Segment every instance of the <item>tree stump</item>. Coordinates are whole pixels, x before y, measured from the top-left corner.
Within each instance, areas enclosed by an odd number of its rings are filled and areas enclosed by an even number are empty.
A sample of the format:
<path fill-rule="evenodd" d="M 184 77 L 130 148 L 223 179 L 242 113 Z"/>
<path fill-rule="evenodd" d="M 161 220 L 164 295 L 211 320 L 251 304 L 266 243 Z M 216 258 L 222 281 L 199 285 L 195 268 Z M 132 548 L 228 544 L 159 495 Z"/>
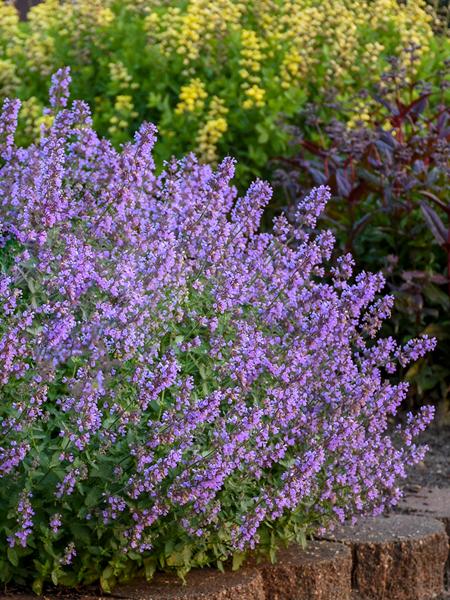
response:
<path fill-rule="evenodd" d="M 430 600 L 444 593 L 444 569 L 448 551 L 448 542 L 444 524 L 432 518 L 408 515 L 394 515 L 386 517 L 361 519 L 356 525 L 346 525 L 338 527 L 327 539 L 344 543 L 351 548 L 353 557 L 352 582 L 355 598 L 363 600 Z"/>

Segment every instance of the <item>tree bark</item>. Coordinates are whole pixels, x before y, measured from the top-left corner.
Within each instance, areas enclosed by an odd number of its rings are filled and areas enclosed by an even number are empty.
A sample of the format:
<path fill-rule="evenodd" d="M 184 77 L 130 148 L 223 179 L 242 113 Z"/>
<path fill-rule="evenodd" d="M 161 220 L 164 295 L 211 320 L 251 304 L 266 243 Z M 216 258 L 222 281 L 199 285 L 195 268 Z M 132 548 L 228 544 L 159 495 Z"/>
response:
<path fill-rule="evenodd" d="M 20 18 L 22 20 L 26 20 L 26 17 L 28 12 L 31 7 L 39 3 L 41 1 L 39 0 L 15 0 L 15 5 L 19 12 Z"/>

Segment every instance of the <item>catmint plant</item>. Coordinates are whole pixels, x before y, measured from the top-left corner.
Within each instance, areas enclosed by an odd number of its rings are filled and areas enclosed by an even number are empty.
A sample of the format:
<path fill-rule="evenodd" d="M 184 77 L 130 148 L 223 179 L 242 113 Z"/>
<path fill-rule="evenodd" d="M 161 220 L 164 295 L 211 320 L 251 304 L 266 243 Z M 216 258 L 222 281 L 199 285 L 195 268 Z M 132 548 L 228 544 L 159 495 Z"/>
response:
<path fill-rule="evenodd" d="M 88 106 L 80 100 L 68 105 L 69 72 L 62 68 L 53 79 L 47 125 L 43 125 L 40 141 L 24 149 L 13 144 L 20 102 L 5 101 L 0 124 L 1 156 L 0 402 L 0 581 L 29 585 L 38 593 L 47 584 L 72 586 L 100 581 L 104 590 L 142 571 L 150 578 L 156 569 L 175 569 L 182 576 L 193 566 L 239 564 L 250 549 L 273 552 L 279 544 L 305 540 L 318 531 L 360 514 L 378 514 L 400 497 L 399 481 L 424 452 L 413 440 L 433 417 L 429 406 L 393 430 L 392 419 L 407 391 L 406 383 L 391 384 L 386 376 L 433 348 L 434 340 L 424 337 L 400 347 L 393 338 L 377 339 L 377 330 L 390 311 L 392 298 L 379 296 L 384 284 L 380 274 L 362 273 L 352 276 L 353 260 L 347 254 L 330 266 L 333 236 L 314 227 L 330 195 L 327 187 L 317 187 L 299 203 L 293 224 L 278 216 L 271 233 L 259 233 L 259 224 L 272 190 L 259 180 L 240 198 L 232 184 L 234 161 L 228 157 L 215 169 L 198 163 L 194 156 L 167 163 L 161 175 L 155 173 L 152 151 L 157 131 L 146 123 L 120 152 L 93 131 Z"/>

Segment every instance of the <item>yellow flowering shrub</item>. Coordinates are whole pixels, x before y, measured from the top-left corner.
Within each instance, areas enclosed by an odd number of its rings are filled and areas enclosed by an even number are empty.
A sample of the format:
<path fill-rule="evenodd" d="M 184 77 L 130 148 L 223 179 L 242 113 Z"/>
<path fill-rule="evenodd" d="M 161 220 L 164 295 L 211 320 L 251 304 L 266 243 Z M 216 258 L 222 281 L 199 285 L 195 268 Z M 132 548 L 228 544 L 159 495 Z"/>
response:
<path fill-rule="evenodd" d="M 39 107 L 46 99 L 50 75 L 60 66 L 71 65 L 74 95 L 88 100 L 93 108 L 95 126 L 118 144 L 128 140 L 141 120 L 157 123 L 161 134 L 157 149 L 159 161 L 194 149 L 204 161 L 214 162 L 221 155 L 232 153 L 250 168 L 249 177 L 262 174 L 269 158 L 287 151 L 287 134 L 279 124 L 281 114 L 288 118 L 296 114 L 308 100 L 319 98 L 323 90 L 332 86 L 338 96 L 349 96 L 378 79 L 386 68 L 388 55 L 407 56 L 405 49 L 413 43 L 419 46 L 417 61 L 412 65 L 405 60 L 405 68 L 413 70 L 438 61 L 444 42 L 433 35 L 434 16 L 423 0 L 192 0 L 45 0 L 30 10 L 28 22 L 20 24 L 14 8 L 8 3 L 0 6 L 0 96 L 17 95 L 30 99 L 22 123 L 24 137 L 37 129 Z M 240 172 L 241 180 L 246 184 L 245 173 Z"/>
<path fill-rule="evenodd" d="M 23 126 L 23 132 L 26 138 L 34 138 L 39 136 L 41 123 L 45 117 L 42 113 L 42 107 L 39 101 L 36 97 L 33 96 L 23 101 L 20 114 Z"/>
<path fill-rule="evenodd" d="M 8 47 L 20 37 L 19 16 L 15 8 L 11 4 L 7 4 L 3 2 L 0 6 L 0 42 L 3 48 Z"/>
<path fill-rule="evenodd" d="M 20 56 L 23 41 L 19 23 L 19 19 L 17 11 L 12 5 L 3 3 L 0 6 L 0 97 L 6 97 L 13 96 L 20 85 L 20 78 L 18 72 L 17 60 Z"/>
<path fill-rule="evenodd" d="M 11 61 L 7 59 L 0 59 L 0 95 L 3 97 L 10 97 L 14 95 L 16 90 L 20 83 L 19 78 L 17 74 L 15 64 Z"/>
<path fill-rule="evenodd" d="M 181 87 L 179 96 L 180 100 L 176 106 L 175 111 L 177 114 L 181 114 L 185 112 L 194 112 L 203 108 L 205 103 L 204 102 L 208 95 L 205 89 L 204 83 L 199 79 L 195 78 L 188 84 Z"/>
<path fill-rule="evenodd" d="M 210 163 L 215 163 L 219 157 L 217 154 L 217 145 L 221 138 L 228 128 L 226 117 L 228 110 L 221 99 L 214 95 L 211 101 L 204 125 L 200 127 L 196 140 L 196 149 L 201 160 Z"/>
<path fill-rule="evenodd" d="M 110 125 L 108 131 L 109 136 L 125 140 L 130 120 L 135 119 L 138 115 L 137 111 L 135 110 L 132 96 L 125 94 L 120 94 L 116 96 L 112 115 L 109 120 Z"/>

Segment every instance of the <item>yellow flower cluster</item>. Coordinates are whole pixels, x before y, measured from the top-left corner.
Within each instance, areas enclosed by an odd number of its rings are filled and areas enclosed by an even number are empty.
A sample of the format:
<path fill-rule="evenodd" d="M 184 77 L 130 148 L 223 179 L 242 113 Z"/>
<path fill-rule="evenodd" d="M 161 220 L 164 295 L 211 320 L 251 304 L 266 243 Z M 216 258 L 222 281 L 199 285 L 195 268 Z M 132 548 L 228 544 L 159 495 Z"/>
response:
<path fill-rule="evenodd" d="M 364 65 L 366 71 L 369 76 L 375 76 L 379 73 L 379 69 L 378 65 L 379 61 L 379 57 L 384 51 L 384 45 L 376 41 L 374 42 L 368 42 L 365 47 L 361 55 L 359 60 L 359 64 L 353 65 L 352 70 L 357 72 L 361 67 L 361 65 Z"/>
<path fill-rule="evenodd" d="M 223 38 L 231 26 L 239 27 L 239 22 L 246 9 L 246 3 L 229 0 L 189 0 L 184 12 L 178 7 L 169 7 L 162 12 L 151 11 L 146 20 L 147 31 L 160 43 L 164 53 L 169 56 L 174 52 L 183 57 L 183 64 L 188 65 L 202 57 L 202 50 L 215 40 Z"/>
<path fill-rule="evenodd" d="M 255 107 L 264 107 L 265 90 L 261 86 L 261 78 L 260 76 L 261 66 L 264 56 L 262 49 L 263 45 L 259 39 L 255 31 L 247 29 L 243 29 L 241 33 L 241 40 L 240 69 L 239 74 L 243 80 L 242 87 L 246 97 L 242 105 L 244 109 L 249 109 Z"/>
<path fill-rule="evenodd" d="M 358 127 L 362 126 L 370 122 L 372 117 L 370 113 L 371 109 L 370 104 L 366 99 L 357 98 L 353 101 L 353 105 L 347 121 L 347 126 L 352 129 Z"/>
<path fill-rule="evenodd" d="M 126 132 L 129 126 L 130 120 L 134 119 L 139 115 L 135 109 L 132 97 L 130 95 L 120 94 L 115 97 L 114 112 L 110 119 L 110 125 L 108 129 L 109 134 L 113 136 L 120 132 Z"/>
<path fill-rule="evenodd" d="M 245 89 L 245 93 L 247 97 L 242 104 L 244 109 L 249 109 L 255 107 L 263 107 L 265 104 L 265 90 L 257 85 L 255 84 Z"/>
<path fill-rule="evenodd" d="M 115 84 L 118 89 L 125 90 L 131 89 L 132 90 L 138 89 L 139 85 L 138 83 L 132 81 L 132 77 L 129 73 L 125 66 L 122 62 L 109 63 L 110 77 L 111 81 Z"/>
<path fill-rule="evenodd" d="M 91 60 L 88 49 L 89 44 L 99 44 L 99 31 L 113 23 L 115 16 L 108 4 L 112 4 L 110 0 L 79 0 L 62 4 L 60 0 L 46 0 L 31 9 L 28 14 L 28 20 L 29 34 L 25 37 L 23 52 L 30 68 L 44 76 L 48 76 L 55 71 L 55 37 L 64 38 L 69 45 L 72 52 L 76 54 L 78 61 L 88 64 Z"/>
<path fill-rule="evenodd" d="M 182 86 L 180 92 L 179 97 L 180 99 L 175 109 L 176 114 L 181 114 L 185 112 L 191 113 L 203 109 L 204 105 L 204 102 L 208 95 L 204 84 L 200 79 L 196 78 L 189 82 L 189 84 Z"/>
<path fill-rule="evenodd" d="M 20 114 L 20 123 L 23 129 L 24 134 L 28 139 L 38 138 L 41 131 L 41 127 L 49 128 L 51 125 L 54 117 L 50 114 L 43 114 L 43 107 L 37 98 L 32 96 L 22 102 Z"/>
<path fill-rule="evenodd" d="M 435 18 L 429 11 L 425 0 L 406 0 L 405 5 L 400 4 L 395 0 L 374 0 L 373 7 L 369 23 L 371 27 L 382 31 L 387 30 L 392 23 L 395 27 L 395 33 L 398 39 L 397 50 L 403 57 L 405 67 L 410 68 L 408 56 L 403 50 L 409 46 L 414 45 L 418 46 L 418 54 L 421 55 L 427 52 L 432 35 L 432 26 Z"/>
<path fill-rule="evenodd" d="M 16 72 L 15 64 L 8 60 L 4 60 L 0 58 L 0 96 L 5 97 L 13 97 L 20 83 L 20 79 Z"/>
<path fill-rule="evenodd" d="M 11 4 L 3 2 L 0 6 L 0 40 L 2 44 L 6 44 L 7 46 L 16 39 L 20 37 L 19 18 L 17 10 Z"/>
<path fill-rule="evenodd" d="M 273 35 L 274 43 L 286 45 L 286 51 L 282 57 L 280 72 L 280 85 L 282 89 L 286 90 L 297 86 L 306 80 L 309 71 L 317 64 L 319 55 L 316 41 L 320 35 L 322 29 L 323 15 L 321 9 L 315 6 L 306 6 L 300 11 L 296 1 L 287 1 L 286 9 L 280 17 Z"/>
<path fill-rule="evenodd" d="M 359 6 L 347 6 L 339 0 L 331 0 L 327 5 L 324 27 L 334 32 L 333 36 L 328 39 L 330 59 L 326 73 L 326 78 L 328 82 L 333 83 L 340 80 L 345 81 L 346 74 L 351 70 L 353 65 L 357 63 L 358 53 L 360 49 L 359 38 Z"/>
<path fill-rule="evenodd" d="M 217 160 L 217 144 L 225 132 L 227 131 L 228 125 L 225 117 L 228 111 L 221 99 L 215 96 L 211 100 L 205 123 L 200 129 L 197 135 L 196 142 L 198 155 L 203 162 L 214 164 Z"/>
<path fill-rule="evenodd" d="M 388 51 L 400 53 L 403 47 L 417 42 L 425 53 L 432 34 L 432 19 L 423 0 L 370 0 L 327 0 L 262 0 L 246 3 L 229 0 L 191 0 L 180 6 L 161 7 L 161 3 L 152 2 L 153 7 L 147 17 L 146 26 L 152 43 L 158 43 L 166 55 L 178 54 L 195 72 L 196 62 L 208 60 L 212 55 L 217 60 L 217 50 L 226 34 L 239 34 L 241 40 L 240 75 L 250 87 L 261 87 L 259 81 L 252 81 L 266 61 L 279 60 L 280 69 L 275 76 L 281 88 L 286 90 L 299 85 L 326 55 L 327 59 L 325 76 L 328 82 L 345 84 L 346 78 L 367 65 L 372 69 L 386 49 L 383 43 L 376 41 L 365 42 L 361 36 L 371 31 L 390 32 L 392 46 Z M 248 106 L 254 106 L 258 91 L 250 92 Z"/>

